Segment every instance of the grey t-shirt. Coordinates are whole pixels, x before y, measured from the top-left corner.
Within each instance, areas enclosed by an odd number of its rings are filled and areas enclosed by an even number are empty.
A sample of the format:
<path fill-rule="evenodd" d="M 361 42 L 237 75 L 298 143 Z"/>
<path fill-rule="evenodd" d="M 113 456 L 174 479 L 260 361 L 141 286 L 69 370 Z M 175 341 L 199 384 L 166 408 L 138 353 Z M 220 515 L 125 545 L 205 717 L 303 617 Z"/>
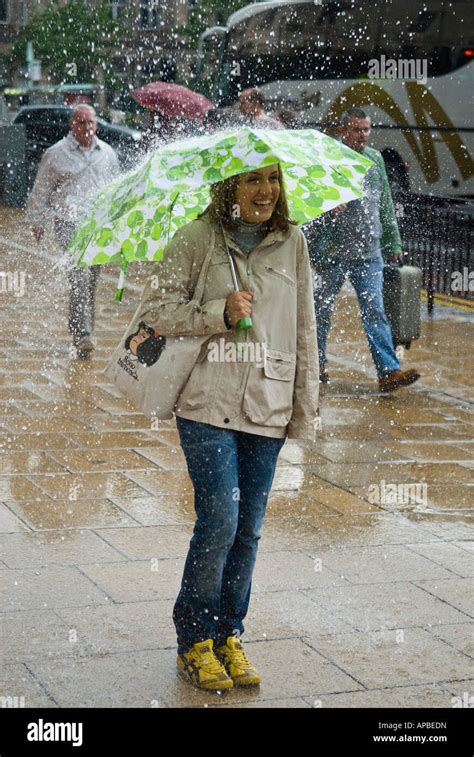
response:
<path fill-rule="evenodd" d="M 236 218 L 236 228 L 232 230 L 231 235 L 245 254 L 249 255 L 252 250 L 264 239 L 268 232 L 265 222 L 248 223 Z"/>

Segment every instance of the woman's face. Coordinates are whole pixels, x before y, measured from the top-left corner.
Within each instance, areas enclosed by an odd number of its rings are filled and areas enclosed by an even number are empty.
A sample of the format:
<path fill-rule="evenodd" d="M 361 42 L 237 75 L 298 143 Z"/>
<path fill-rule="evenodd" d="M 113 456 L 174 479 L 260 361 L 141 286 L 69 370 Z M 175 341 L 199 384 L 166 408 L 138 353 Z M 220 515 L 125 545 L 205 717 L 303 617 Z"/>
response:
<path fill-rule="evenodd" d="M 278 165 L 275 164 L 240 175 L 233 202 L 238 206 L 239 216 L 244 222 L 251 223 L 269 220 L 273 213 L 280 194 L 280 185 Z"/>

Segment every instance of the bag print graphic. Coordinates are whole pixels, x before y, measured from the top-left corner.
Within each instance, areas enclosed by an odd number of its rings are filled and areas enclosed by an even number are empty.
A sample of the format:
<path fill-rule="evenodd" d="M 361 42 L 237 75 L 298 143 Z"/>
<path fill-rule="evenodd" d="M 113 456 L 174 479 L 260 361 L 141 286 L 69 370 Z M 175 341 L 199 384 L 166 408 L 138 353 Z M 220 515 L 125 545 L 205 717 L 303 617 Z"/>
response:
<path fill-rule="evenodd" d="M 151 326 L 147 325 L 144 321 L 140 321 L 136 331 L 130 334 L 126 339 L 124 344 L 125 350 L 129 350 L 132 355 L 136 356 L 139 362 L 147 366 L 150 366 L 157 362 L 166 346 L 166 338 L 157 334 Z"/>

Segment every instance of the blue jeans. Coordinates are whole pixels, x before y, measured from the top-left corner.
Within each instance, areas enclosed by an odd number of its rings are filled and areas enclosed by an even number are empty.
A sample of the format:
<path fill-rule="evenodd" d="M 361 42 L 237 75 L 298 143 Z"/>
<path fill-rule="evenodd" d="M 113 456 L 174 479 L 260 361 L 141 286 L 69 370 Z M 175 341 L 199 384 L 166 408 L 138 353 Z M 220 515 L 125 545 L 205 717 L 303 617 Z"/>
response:
<path fill-rule="evenodd" d="M 241 635 L 244 629 L 243 623 L 249 604 L 252 577 L 262 523 L 279 453 L 285 440 L 224 429 L 176 417 L 181 444 L 195 492 L 195 507 L 197 518 L 186 561 L 180 591 L 173 610 L 173 617 L 178 637 L 178 654 L 186 651 L 195 643 L 209 638 L 214 640 L 214 648 L 225 643 L 228 636 Z"/>
<path fill-rule="evenodd" d="M 318 268 L 315 280 L 314 296 L 318 341 L 320 369 L 326 369 L 326 345 L 336 298 L 347 275 L 356 292 L 363 324 L 378 377 L 401 368 L 395 353 L 390 326 L 384 311 L 383 296 L 383 261 L 381 256 L 363 263 L 353 263 L 347 262 L 334 264 L 329 268 Z"/>

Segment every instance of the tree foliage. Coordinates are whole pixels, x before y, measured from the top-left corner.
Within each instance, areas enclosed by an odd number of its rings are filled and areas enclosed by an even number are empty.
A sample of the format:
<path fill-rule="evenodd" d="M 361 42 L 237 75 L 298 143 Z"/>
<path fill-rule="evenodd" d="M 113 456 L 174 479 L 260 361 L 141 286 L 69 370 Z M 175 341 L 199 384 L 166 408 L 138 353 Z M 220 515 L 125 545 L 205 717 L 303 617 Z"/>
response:
<path fill-rule="evenodd" d="M 125 31 L 121 21 L 112 19 L 108 3 L 104 0 L 95 5 L 88 4 L 82 0 L 72 0 L 66 4 L 60 4 L 57 0 L 53 0 L 44 11 L 35 13 L 30 20 L 21 30 L 10 54 L 10 63 L 26 65 L 26 56 L 27 42 L 32 41 L 35 58 L 42 60 L 42 69 L 48 71 L 50 79 L 57 82 L 74 83 L 93 81 L 98 66 L 107 69 L 107 50 L 119 46 Z"/>

